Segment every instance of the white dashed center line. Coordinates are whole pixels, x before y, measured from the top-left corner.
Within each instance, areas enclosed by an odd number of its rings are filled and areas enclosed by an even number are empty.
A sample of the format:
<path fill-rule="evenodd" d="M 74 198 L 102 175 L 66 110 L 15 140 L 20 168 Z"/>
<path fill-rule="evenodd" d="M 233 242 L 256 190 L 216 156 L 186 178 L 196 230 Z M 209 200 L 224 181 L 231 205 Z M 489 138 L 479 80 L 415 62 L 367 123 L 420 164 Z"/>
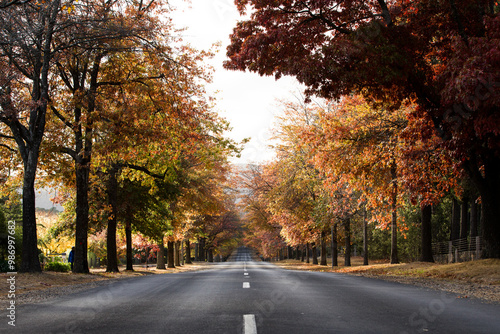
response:
<path fill-rule="evenodd" d="M 250 288 L 250 283 L 248 282 L 243 282 L 243 288 Z"/>
<path fill-rule="evenodd" d="M 257 330 L 256 326 L 255 315 L 253 314 L 247 314 L 243 316 L 244 324 L 244 328 L 243 333 L 246 334 L 257 334 Z"/>

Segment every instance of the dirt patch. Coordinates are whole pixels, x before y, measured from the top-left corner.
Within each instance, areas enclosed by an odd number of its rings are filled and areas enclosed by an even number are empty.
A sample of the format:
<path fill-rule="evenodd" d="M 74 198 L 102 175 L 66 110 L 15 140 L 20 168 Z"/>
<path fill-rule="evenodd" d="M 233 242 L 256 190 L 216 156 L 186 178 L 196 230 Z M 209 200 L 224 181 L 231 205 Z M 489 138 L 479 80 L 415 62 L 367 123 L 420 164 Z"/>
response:
<path fill-rule="evenodd" d="M 490 259 L 450 264 L 441 264 L 418 262 L 397 264 L 381 263 L 376 263 L 365 266 L 362 265 L 362 258 L 352 258 L 352 266 L 346 267 L 342 265 L 343 259 L 339 259 L 339 267 L 334 268 L 304 263 L 297 260 L 287 260 L 273 263 L 285 269 L 327 272 L 338 272 L 393 281 L 457 293 L 460 298 L 477 298 L 491 302 L 500 303 L 500 259 Z"/>

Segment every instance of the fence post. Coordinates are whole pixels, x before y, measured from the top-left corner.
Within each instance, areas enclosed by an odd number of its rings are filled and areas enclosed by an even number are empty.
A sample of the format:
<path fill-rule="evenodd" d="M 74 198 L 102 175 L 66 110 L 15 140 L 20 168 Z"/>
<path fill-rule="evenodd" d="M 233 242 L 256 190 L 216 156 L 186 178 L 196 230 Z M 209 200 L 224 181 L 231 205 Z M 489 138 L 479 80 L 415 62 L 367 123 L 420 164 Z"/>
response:
<path fill-rule="evenodd" d="M 453 261 L 452 245 L 452 241 L 449 241 L 448 257 L 448 263 L 452 263 Z"/>

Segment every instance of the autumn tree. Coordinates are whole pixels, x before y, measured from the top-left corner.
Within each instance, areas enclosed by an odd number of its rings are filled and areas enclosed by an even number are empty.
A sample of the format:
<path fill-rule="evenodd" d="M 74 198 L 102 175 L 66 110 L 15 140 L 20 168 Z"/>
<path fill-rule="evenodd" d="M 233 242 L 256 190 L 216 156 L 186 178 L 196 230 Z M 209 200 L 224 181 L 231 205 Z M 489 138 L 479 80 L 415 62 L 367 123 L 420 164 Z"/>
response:
<path fill-rule="evenodd" d="M 321 248 L 321 265 L 326 265 L 326 237 L 330 229 L 330 221 L 326 212 L 316 209 L 322 205 L 323 198 L 328 195 L 322 190 L 322 178 L 317 168 L 311 163 L 312 153 L 311 147 L 303 144 L 303 129 L 309 126 L 314 126 L 317 120 L 317 115 L 303 105 L 284 102 L 283 107 L 283 115 L 278 117 L 275 137 L 278 142 L 274 147 L 277 153 L 275 161 L 269 165 L 274 168 L 277 182 L 275 188 L 268 194 L 272 199 L 269 207 L 275 220 L 282 226 L 282 235 L 291 247 L 306 243 L 311 243 L 313 247 L 313 262 L 316 262 L 315 251 L 319 244 Z"/>
<path fill-rule="evenodd" d="M 400 148 L 399 135 L 406 123 L 404 116 L 399 112 L 389 112 L 382 107 L 378 109 L 373 109 L 359 97 L 344 97 L 342 101 L 322 110 L 319 126 L 311 129 L 311 145 L 316 148 L 315 160 L 317 167 L 325 173 L 327 178 L 327 185 L 333 194 L 343 194 L 344 201 L 349 202 L 348 198 L 356 198 L 356 192 L 360 194 L 357 202 L 365 202 L 367 207 L 373 211 L 373 215 L 379 224 L 387 225 L 390 221 L 392 239 L 391 256 L 391 263 L 398 263 L 397 248 L 397 235 L 399 230 L 397 216 L 400 195 L 399 182 Z M 349 208 L 353 205 L 337 205 L 338 208 Z"/>
<path fill-rule="evenodd" d="M 172 40 L 167 37 L 172 34 L 169 23 L 161 23 L 157 15 L 167 14 L 161 3 L 140 4 L 111 2 L 100 5 L 89 2 L 75 9 L 75 13 L 93 24 L 81 26 L 75 35 L 84 33 L 87 41 L 67 50 L 57 64 L 58 83 L 62 88 L 51 106 L 56 125 L 52 135 L 52 149 L 69 155 L 73 161 L 76 181 L 76 247 L 75 272 L 88 272 L 86 261 L 86 243 L 88 224 L 88 205 L 89 177 L 92 167 L 103 170 L 112 171 L 110 183 L 123 167 L 134 168 L 141 172 L 152 171 L 148 174 L 162 175 L 180 151 L 172 149 L 172 143 L 177 146 L 193 133 L 199 122 L 194 118 L 198 112 L 194 106 L 199 105 L 202 110 L 207 103 L 200 100 L 195 102 L 193 96 L 200 95 L 201 87 L 194 82 L 206 76 L 198 63 L 206 54 L 201 51 L 198 55 L 191 49 L 180 46 L 175 48 L 171 46 Z M 160 152 L 164 158 L 159 160 Z"/>
<path fill-rule="evenodd" d="M 420 261 L 433 262 L 432 248 L 433 234 L 431 229 L 432 207 L 439 204 L 446 195 L 461 191 L 460 181 L 464 178 L 464 172 L 459 169 L 450 152 L 443 147 L 439 138 L 433 131 L 433 124 L 428 119 L 419 117 L 415 110 L 411 110 L 406 116 L 408 123 L 400 137 L 402 141 L 401 182 L 411 202 L 420 206 L 421 214 L 421 252 Z"/>
<path fill-rule="evenodd" d="M 499 79 L 498 42 L 499 21 L 498 6 L 493 0 L 439 2 L 424 0 L 415 2 L 407 1 L 352 1 L 346 2 L 324 1 L 287 1 L 235 0 L 241 14 L 249 14 L 249 18 L 238 23 L 233 32 L 227 54 L 230 59 L 224 64 L 228 69 L 253 71 L 262 75 L 293 76 L 306 86 L 306 93 L 310 96 L 314 94 L 334 99 L 357 91 L 369 99 L 383 100 L 392 109 L 397 109 L 403 100 L 416 101 L 418 114 L 433 123 L 435 133 L 441 138 L 441 143 L 476 184 L 482 199 L 484 256 L 500 258 L 500 225 L 497 218 L 500 214 L 500 177 L 497 172 L 500 163 L 498 127 L 492 125 L 498 123 L 499 92 L 497 88 Z"/>
<path fill-rule="evenodd" d="M 40 148 L 44 135 L 46 120 L 46 115 L 51 94 L 50 79 L 53 62 L 59 55 L 62 50 L 68 47 L 67 41 L 61 41 L 57 37 L 70 29 L 72 25 L 65 10 L 66 5 L 60 0 L 40 2 L 32 2 L 5 8 L 11 2 L 1 2 L 4 7 L 0 11 L 0 73 L 0 120 L 8 127 L 10 134 L 1 133 L 3 138 L 11 139 L 15 142 L 23 163 L 23 245 L 22 260 L 20 271 L 27 272 L 41 272 L 38 256 L 35 211 L 35 192 L 34 187 L 39 158 Z"/>
<path fill-rule="evenodd" d="M 280 233 L 281 227 L 276 224 L 271 222 L 271 213 L 268 208 L 268 199 L 267 194 L 274 186 L 274 176 L 272 171 L 261 165 L 249 165 L 238 171 L 238 187 L 240 190 L 242 199 L 239 205 L 243 214 L 242 220 L 244 221 L 245 233 L 244 242 L 250 247 L 254 249 L 263 257 L 268 259 L 276 255 L 279 249 L 285 245 Z"/>

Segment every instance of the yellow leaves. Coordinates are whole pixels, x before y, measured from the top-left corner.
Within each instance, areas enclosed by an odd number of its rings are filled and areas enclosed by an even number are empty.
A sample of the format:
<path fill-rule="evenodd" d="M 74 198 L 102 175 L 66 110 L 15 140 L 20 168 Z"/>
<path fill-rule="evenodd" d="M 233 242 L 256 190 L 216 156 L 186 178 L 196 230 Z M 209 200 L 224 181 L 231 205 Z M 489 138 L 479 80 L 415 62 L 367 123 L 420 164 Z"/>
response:
<path fill-rule="evenodd" d="M 71 6 L 65 5 L 64 4 L 61 8 L 62 11 L 67 11 L 68 14 L 72 14 L 71 13 L 74 9 L 74 5 L 69 5 Z"/>

